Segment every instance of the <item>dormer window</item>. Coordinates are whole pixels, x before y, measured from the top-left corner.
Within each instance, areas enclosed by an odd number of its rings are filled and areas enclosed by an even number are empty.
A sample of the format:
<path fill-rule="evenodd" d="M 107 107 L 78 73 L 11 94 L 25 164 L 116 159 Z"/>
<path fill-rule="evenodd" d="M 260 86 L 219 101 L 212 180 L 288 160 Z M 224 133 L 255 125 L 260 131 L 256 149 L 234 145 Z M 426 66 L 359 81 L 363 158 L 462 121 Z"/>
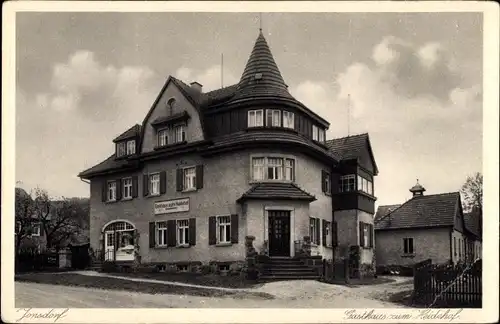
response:
<path fill-rule="evenodd" d="M 287 111 L 283 111 L 283 127 L 293 129 L 295 128 L 294 117 L 294 113 Z"/>
<path fill-rule="evenodd" d="M 157 135 L 158 137 L 158 147 L 165 146 L 170 144 L 181 143 L 185 141 L 186 141 L 186 136 L 185 125 L 178 125 L 171 128 L 164 128 L 158 131 Z"/>
<path fill-rule="evenodd" d="M 163 129 L 158 131 L 158 146 L 166 146 L 168 143 L 168 134 L 169 130 L 167 129 Z"/>
<path fill-rule="evenodd" d="M 174 139 L 174 143 L 184 142 L 185 140 L 186 135 L 184 125 L 179 125 L 174 128 L 175 132 Z"/>
<path fill-rule="evenodd" d="M 135 154 L 136 148 L 136 144 L 135 140 L 131 140 L 127 141 L 127 155 L 130 155 Z"/>
<path fill-rule="evenodd" d="M 249 128 L 254 127 L 262 127 L 264 126 L 263 119 L 263 110 L 249 110 L 248 113 L 248 126 Z"/>
<path fill-rule="evenodd" d="M 125 156 L 127 152 L 126 142 L 121 142 L 117 144 L 117 156 L 120 157 Z"/>
<path fill-rule="evenodd" d="M 325 130 L 315 125 L 313 125 L 312 128 L 312 137 L 314 141 L 324 142 L 325 140 Z"/>

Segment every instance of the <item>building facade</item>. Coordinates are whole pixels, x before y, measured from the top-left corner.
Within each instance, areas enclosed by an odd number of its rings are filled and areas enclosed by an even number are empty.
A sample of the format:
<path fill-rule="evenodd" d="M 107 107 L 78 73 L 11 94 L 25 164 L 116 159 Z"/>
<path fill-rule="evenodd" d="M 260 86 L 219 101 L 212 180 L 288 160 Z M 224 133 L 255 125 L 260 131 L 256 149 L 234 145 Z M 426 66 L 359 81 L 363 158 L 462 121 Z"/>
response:
<path fill-rule="evenodd" d="M 152 264 L 174 263 L 184 270 L 193 262 L 202 263 L 216 262 L 222 267 L 245 260 L 245 236 L 253 236 L 255 249 L 270 256 L 294 257 L 303 241 L 311 240 L 311 253 L 329 259 L 344 258 L 350 246 L 361 246 L 360 263 L 372 264 L 373 259 L 373 220 L 374 206 L 373 179 L 377 171 L 367 134 L 326 141 L 329 123 L 293 97 L 289 92 L 261 31 L 238 84 L 205 93 L 201 84 L 193 81 L 190 85 L 170 76 L 141 125 L 135 125 L 113 140 L 117 150 L 107 159 L 78 175 L 90 181 L 90 240 L 92 249 L 102 251 L 106 260 Z"/>

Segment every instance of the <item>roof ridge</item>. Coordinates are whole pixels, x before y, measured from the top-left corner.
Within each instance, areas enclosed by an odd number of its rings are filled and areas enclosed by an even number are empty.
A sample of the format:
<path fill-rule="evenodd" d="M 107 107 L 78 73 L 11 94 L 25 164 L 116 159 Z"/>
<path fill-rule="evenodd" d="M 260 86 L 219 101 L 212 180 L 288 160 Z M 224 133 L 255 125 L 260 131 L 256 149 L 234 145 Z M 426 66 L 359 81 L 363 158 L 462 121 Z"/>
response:
<path fill-rule="evenodd" d="M 404 203 L 400 205 L 396 208 L 390 211 L 385 215 L 381 217 L 376 221 L 374 219 L 374 222 L 378 222 L 377 223 L 381 221 L 391 214 L 399 209 L 409 202 L 411 201 L 411 199 L 409 200 Z"/>
<path fill-rule="evenodd" d="M 363 135 L 369 136 L 369 134 L 368 132 L 364 132 L 364 133 L 355 134 L 341 137 L 337 138 L 333 138 L 333 139 L 326 140 L 326 142 L 330 142 L 332 141 L 345 139 L 355 137 L 365 136 Z"/>

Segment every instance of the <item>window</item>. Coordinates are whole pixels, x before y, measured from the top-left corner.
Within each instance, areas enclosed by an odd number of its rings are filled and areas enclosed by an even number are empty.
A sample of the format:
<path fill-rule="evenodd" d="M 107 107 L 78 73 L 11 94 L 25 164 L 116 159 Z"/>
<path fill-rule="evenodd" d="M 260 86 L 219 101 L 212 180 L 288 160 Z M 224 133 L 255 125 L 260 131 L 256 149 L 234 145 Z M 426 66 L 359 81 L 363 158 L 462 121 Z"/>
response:
<path fill-rule="evenodd" d="M 156 242 L 157 246 L 167 246 L 167 222 L 157 222 L 156 225 Z"/>
<path fill-rule="evenodd" d="M 265 158 L 254 158 L 252 159 L 253 169 L 253 180 L 263 180 L 265 179 L 264 172 Z"/>
<path fill-rule="evenodd" d="M 218 227 L 217 236 L 217 243 L 230 243 L 231 241 L 231 217 L 229 216 L 217 216 L 217 229 Z"/>
<path fill-rule="evenodd" d="M 252 110 L 248 111 L 248 127 L 262 127 L 263 125 L 263 110 Z"/>
<path fill-rule="evenodd" d="M 177 271 L 182 272 L 187 272 L 188 270 L 188 265 L 177 265 Z"/>
<path fill-rule="evenodd" d="M 189 245 L 189 220 L 178 220 L 177 223 L 177 233 L 178 231 L 177 238 L 177 244 L 178 246 Z"/>
<path fill-rule="evenodd" d="M 332 223 L 328 221 L 326 221 L 325 224 L 325 234 L 324 234 L 326 241 L 326 246 L 328 247 L 332 246 Z"/>
<path fill-rule="evenodd" d="M 156 174 L 151 174 L 149 177 L 149 194 L 153 196 L 154 195 L 159 195 L 160 193 L 160 174 L 158 173 L 154 173 Z"/>
<path fill-rule="evenodd" d="M 174 128 L 174 141 L 172 142 L 177 143 L 184 142 L 185 140 L 185 130 L 183 125 L 179 125 Z"/>
<path fill-rule="evenodd" d="M 267 110 L 267 121 L 266 125 L 269 127 L 281 127 L 281 111 L 279 110 Z"/>
<path fill-rule="evenodd" d="M 268 158 L 267 169 L 267 178 L 270 180 L 279 180 L 283 179 L 283 159 L 279 158 Z"/>
<path fill-rule="evenodd" d="M 132 178 L 127 178 L 122 180 L 122 195 L 123 199 L 131 199 L 132 197 Z"/>
<path fill-rule="evenodd" d="M 40 236 L 41 234 L 41 224 L 38 222 L 36 222 L 32 224 L 32 227 L 31 236 Z"/>
<path fill-rule="evenodd" d="M 283 111 L 283 127 L 293 129 L 295 128 L 294 117 L 294 113 L 286 111 Z"/>
<path fill-rule="evenodd" d="M 281 180 L 294 181 L 295 175 L 295 163 L 294 159 L 287 158 L 271 157 L 253 157 L 252 160 L 252 170 L 251 174 L 254 181 L 269 180 Z"/>
<path fill-rule="evenodd" d="M 135 154 L 136 148 L 136 144 L 135 140 L 129 140 L 131 141 L 127 141 L 127 150 L 126 154 L 129 155 Z"/>
<path fill-rule="evenodd" d="M 223 272 L 228 271 L 230 270 L 230 266 L 227 264 L 222 264 L 218 266 L 219 270 L 219 271 Z"/>
<path fill-rule="evenodd" d="M 323 192 L 330 194 L 331 192 L 331 186 L 330 177 L 330 173 L 325 171 L 322 171 L 323 181 Z"/>
<path fill-rule="evenodd" d="M 372 181 L 368 180 L 367 179 L 363 177 L 358 175 L 357 182 L 357 189 L 358 191 L 362 191 L 371 195 L 373 194 L 373 185 Z"/>
<path fill-rule="evenodd" d="M 292 159 L 285 159 L 285 180 L 292 181 L 294 180 L 294 160 Z"/>
<path fill-rule="evenodd" d="M 319 244 L 318 230 L 317 228 L 318 224 L 317 219 L 313 218 L 310 218 L 310 231 L 309 236 L 310 234 L 311 243 L 315 244 Z"/>
<path fill-rule="evenodd" d="M 168 139 L 169 136 L 168 135 L 169 130 L 167 129 L 163 129 L 158 131 L 158 146 L 164 146 L 168 145 L 169 142 Z"/>
<path fill-rule="evenodd" d="M 196 168 L 194 167 L 191 167 L 183 169 L 183 190 L 192 190 L 196 189 Z"/>
<path fill-rule="evenodd" d="M 126 154 L 126 144 L 125 142 L 121 142 L 117 144 L 117 156 L 120 157 L 125 156 Z"/>
<path fill-rule="evenodd" d="M 107 201 L 115 201 L 116 199 L 116 181 L 108 181 L 107 186 Z"/>
<path fill-rule="evenodd" d="M 453 245 L 454 255 L 457 256 L 457 246 L 456 237 L 453 237 Z"/>
<path fill-rule="evenodd" d="M 356 178 L 354 174 L 350 174 L 352 175 L 347 175 L 341 176 L 339 186 L 340 192 L 348 192 L 355 191 L 356 184 L 355 181 Z"/>
<path fill-rule="evenodd" d="M 413 238 L 405 238 L 403 239 L 404 247 L 404 254 L 414 254 L 414 247 Z"/>
<path fill-rule="evenodd" d="M 312 137 L 314 141 L 318 141 L 323 142 L 325 141 L 325 130 L 315 125 L 313 125 L 312 128 Z"/>
<path fill-rule="evenodd" d="M 369 239 L 369 226 L 367 226 L 368 224 L 361 223 L 363 224 L 361 224 L 363 227 L 363 239 L 364 247 L 369 247 L 370 242 Z"/>

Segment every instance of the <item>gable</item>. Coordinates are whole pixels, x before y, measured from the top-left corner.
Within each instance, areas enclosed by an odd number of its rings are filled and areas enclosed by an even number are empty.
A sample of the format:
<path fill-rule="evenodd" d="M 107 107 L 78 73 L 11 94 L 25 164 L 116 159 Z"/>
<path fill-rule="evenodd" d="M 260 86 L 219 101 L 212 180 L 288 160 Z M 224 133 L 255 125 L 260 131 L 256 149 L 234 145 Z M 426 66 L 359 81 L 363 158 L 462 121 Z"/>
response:
<path fill-rule="evenodd" d="M 170 76 L 166 83 L 145 119 L 143 123 L 142 138 L 140 152 L 145 153 L 153 151 L 157 145 L 157 130 L 167 127 L 172 126 L 172 124 L 161 126 L 161 122 L 168 122 L 169 118 L 186 117 L 178 120 L 186 123 L 185 132 L 187 143 L 199 141 L 204 139 L 203 130 L 199 113 L 194 101 L 186 96 L 186 92 L 181 89 Z M 175 99 L 175 103 L 170 110 L 168 103 L 170 99 Z"/>
<path fill-rule="evenodd" d="M 378 175 L 378 169 L 375 161 L 368 134 L 361 134 L 330 140 L 325 143 L 329 150 L 331 152 L 337 156 L 342 160 L 346 161 L 349 160 L 357 160 L 360 166 L 375 175 Z"/>
<path fill-rule="evenodd" d="M 465 233 L 465 222 L 461 204 L 460 197 L 459 197 L 456 208 L 454 220 L 454 229 L 462 233 Z"/>

